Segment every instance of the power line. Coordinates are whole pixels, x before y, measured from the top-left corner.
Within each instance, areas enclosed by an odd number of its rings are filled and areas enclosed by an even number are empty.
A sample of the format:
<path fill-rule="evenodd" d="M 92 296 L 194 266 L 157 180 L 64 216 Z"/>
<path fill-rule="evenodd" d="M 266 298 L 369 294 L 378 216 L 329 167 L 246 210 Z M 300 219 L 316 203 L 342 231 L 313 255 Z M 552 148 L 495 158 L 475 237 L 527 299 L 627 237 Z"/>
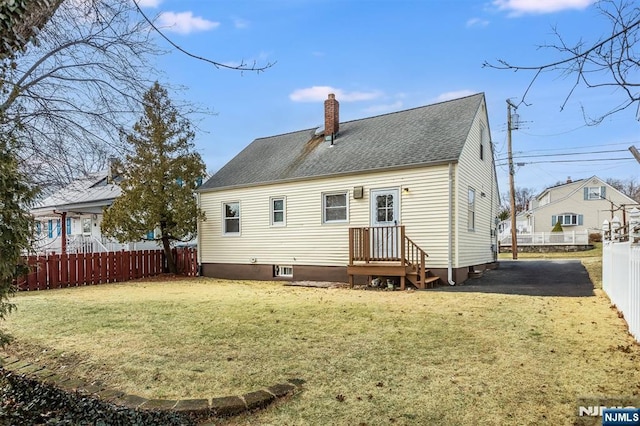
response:
<path fill-rule="evenodd" d="M 632 144 L 640 142 L 640 141 L 630 141 L 628 142 L 615 143 L 607 144 L 589 145 L 585 146 L 577 146 L 560 148 L 556 148 L 540 149 L 532 150 L 532 152 L 553 151 L 565 150 L 570 149 L 595 148 L 602 148 L 608 146 L 628 146 Z"/>
<path fill-rule="evenodd" d="M 542 154 L 520 155 L 514 155 L 513 159 L 514 158 L 521 158 L 544 157 L 564 156 L 577 155 L 582 155 L 597 154 L 606 153 L 623 152 L 627 152 L 629 149 L 622 149 L 620 150 L 611 150 L 601 151 L 579 152 L 566 153 L 550 154 Z M 506 158 L 497 158 L 498 161 L 504 160 Z"/>
<path fill-rule="evenodd" d="M 565 160 L 549 160 L 541 161 L 519 162 L 517 164 L 518 166 L 523 165 L 532 164 L 555 163 L 562 163 L 585 162 L 608 161 L 630 161 L 630 158 L 600 158 L 596 159 L 587 159 Z M 495 163 L 499 166 L 505 165 L 508 163 Z"/>

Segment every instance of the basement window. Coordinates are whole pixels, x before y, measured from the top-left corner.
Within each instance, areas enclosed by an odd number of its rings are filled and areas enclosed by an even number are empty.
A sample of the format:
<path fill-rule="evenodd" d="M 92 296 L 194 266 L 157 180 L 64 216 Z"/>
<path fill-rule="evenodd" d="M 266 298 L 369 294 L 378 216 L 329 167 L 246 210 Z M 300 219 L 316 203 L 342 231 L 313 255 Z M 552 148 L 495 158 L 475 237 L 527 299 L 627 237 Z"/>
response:
<path fill-rule="evenodd" d="M 275 265 L 274 268 L 274 277 L 293 277 L 293 267 L 288 265 L 287 266 L 283 265 Z"/>

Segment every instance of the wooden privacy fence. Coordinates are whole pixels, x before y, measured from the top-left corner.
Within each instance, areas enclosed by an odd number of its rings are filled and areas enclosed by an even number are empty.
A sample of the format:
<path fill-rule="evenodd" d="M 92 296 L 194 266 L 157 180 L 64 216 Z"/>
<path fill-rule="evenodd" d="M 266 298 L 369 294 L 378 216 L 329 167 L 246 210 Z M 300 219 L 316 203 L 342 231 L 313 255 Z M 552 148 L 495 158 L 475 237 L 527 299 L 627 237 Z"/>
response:
<path fill-rule="evenodd" d="M 127 251 L 92 253 L 64 254 L 53 254 L 45 256 L 29 256 L 25 259 L 30 271 L 28 274 L 17 279 L 16 284 L 19 291 L 27 291 L 51 289 L 120 282 L 155 276 L 167 271 L 165 254 L 162 250 L 146 250 L 142 251 Z M 198 271 L 196 249 L 180 248 L 173 251 L 179 273 L 189 276 L 196 276 Z"/>

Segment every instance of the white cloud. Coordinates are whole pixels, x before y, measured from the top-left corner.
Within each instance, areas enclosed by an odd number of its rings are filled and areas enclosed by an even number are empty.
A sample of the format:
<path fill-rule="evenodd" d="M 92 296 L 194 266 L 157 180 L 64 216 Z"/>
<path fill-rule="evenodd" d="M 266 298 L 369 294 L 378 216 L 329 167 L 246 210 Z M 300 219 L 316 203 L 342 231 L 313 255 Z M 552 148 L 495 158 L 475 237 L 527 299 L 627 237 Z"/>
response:
<path fill-rule="evenodd" d="M 333 93 L 338 101 L 350 102 L 376 99 L 382 95 L 381 91 L 359 92 L 358 91 L 350 92 L 328 86 L 313 86 L 309 88 L 297 89 L 288 96 L 293 102 L 314 102 L 323 101 L 327 99 L 328 94 Z"/>
<path fill-rule="evenodd" d="M 193 16 L 191 11 L 178 13 L 172 12 L 164 12 L 159 15 L 157 22 L 158 26 L 159 26 L 167 31 L 183 34 L 188 34 L 197 31 L 204 31 L 216 28 L 221 24 L 218 22 L 210 21 L 200 17 Z"/>
<path fill-rule="evenodd" d="M 539 14 L 552 13 L 569 9 L 576 9 L 580 10 L 586 8 L 595 2 L 595 0 L 493 0 L 493 5 L 498 7 L 499 10 L 509 11 L 511 16 L 520 16 L 524 14 Z"/>
<path fill-rule="evenodd" d="M 137 4 L 141 7 L 150 8 L 157 8 L 163 0 L 135 0 Z"/>
<path fill-rule="evenodd" d="M 489 25 L 489 21 L 479 18 L 471 18 L 466 22 L 466 26 L 469 27 L 485 27 Z"/>
<path fill-rule="evenodd" d="M 468 90 L 464 89 L 466 90 L 452 91 L 443 93 L 438 96 L 435 100 L 435 102 L 442 102 L 450 100 L 464 97 L 472 95 L 478 93 L 475 91 Z"/>

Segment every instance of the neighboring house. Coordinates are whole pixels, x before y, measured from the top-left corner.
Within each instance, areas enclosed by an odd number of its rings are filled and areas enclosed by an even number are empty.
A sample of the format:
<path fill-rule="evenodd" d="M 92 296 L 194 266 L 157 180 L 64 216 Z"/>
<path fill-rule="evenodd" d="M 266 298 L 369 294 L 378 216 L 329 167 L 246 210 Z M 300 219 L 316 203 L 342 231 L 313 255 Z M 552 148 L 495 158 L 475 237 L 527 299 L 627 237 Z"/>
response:
<path fill-rule="evenodd" d="M 431 275 L 451 283 L 465 281 L 473 269 L 482 269 L 496 260 L 496 219 L 499 198 L 484 94 L 480 94 L 394 113 L 339 123 L 339 103 L 332 94 L 325 102 L 325 124 L 323 129 L 309 129 L 255 140 L 207 181 L 199 190 L 199 203 L 208 218 L 199 225 L 199 255 L 203 275 L 222 278 L 267 280 L 284 279 L 346 282 L 354 278 L 364 283 L 364 277 L 389 276 L 409 280 L 420 287 L 425 287 L 424 266 L 419 266 L 421 249 L 429 255 L 426 262 Z"/>
<path fill-rule="evenodd" d="M 596 176 L 575 181 L 570 180 L 565 183 L 547 188 L 531 202 L 531 208 L 527 213 L 528 218 L 532 232 L 551 232 L 556 222 L 560 222 L 565 232 L 570 231 L 595 233 L 601 231 L 604 220 L 610 220 L 616 215 L 622 222 L 624 213 L 628 218 L 628 212 L 638 203 Z"/>
<path fill-rule="evenodd" d="M 155 249 L 159 247 L 154 241 L 143 241 L 121 244 L 113 240 L 102 236 L 100 225 L 102 221 L 104 208 L 109 207 L 121 193 L 121 188 L 117 185 L 118 177 L 113 178 L 108 171 L 102 171 L 77 180 L 42 200 L 39 204 L 30 210 L 36 221 L 36 251 L 42 253 L 52 253 L 99 252 L 119 250 Z"/>

